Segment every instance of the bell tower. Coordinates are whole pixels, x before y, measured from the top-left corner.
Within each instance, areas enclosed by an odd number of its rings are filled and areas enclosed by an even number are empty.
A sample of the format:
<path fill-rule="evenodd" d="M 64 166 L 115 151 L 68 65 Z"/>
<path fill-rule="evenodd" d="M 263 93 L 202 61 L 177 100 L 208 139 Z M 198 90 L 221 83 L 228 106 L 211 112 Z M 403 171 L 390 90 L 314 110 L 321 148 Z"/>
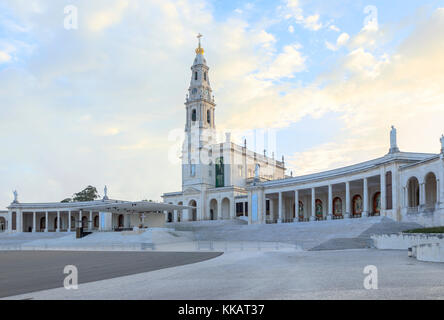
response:
<path fill-rule="evenodd" d="M 211 159 L 211 145 L 215 143 L 215 103 L 210 84 L 209 75 L 209 68 L 206 60 L 204 56 L 204 50 L 201 45 L 202 34 L 198 34 L 198 48 L 194 51 L 197 53 L 190 71 L 192 71 L 190 84 L 185 104 L 186 110 L 185 140 L 183 146 L 182 169 L 182 179 L 183 189 L 187 186 L 192 186 L 197 189 L 202 190 L 202 188 L 214 186 L 214 178 L 211 171 L 213 166 Z"/>

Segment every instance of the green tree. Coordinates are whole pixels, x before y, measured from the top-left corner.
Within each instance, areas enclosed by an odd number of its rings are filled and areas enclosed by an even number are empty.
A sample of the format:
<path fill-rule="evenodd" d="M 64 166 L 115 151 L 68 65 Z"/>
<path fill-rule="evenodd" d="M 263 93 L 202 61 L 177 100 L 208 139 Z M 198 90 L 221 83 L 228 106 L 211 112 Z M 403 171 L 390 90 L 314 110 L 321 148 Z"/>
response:
<path fill-rule="evenodd" d="M 100 197 L 96 188 L 92 186 L 88 186 L 83 190 L 79 192 L 74 194 L 72 200 L 75 202 L 81 202 L 92 201 Z"/>
<path fill-rule="evenodd" d="M 62 199 L 61 203 L 67 203 L 72 202 L 72 198 L 67 198 L 63 200 Z"/>

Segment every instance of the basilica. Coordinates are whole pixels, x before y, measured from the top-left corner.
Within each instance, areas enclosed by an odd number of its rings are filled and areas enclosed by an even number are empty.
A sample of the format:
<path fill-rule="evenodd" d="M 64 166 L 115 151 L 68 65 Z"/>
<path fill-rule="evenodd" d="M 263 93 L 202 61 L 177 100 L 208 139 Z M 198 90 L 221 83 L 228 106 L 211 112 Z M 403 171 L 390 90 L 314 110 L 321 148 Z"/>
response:
<path fill-rule="evenodd" d="M 392 126 L 390 134 L 390 147 L 387 154 L 375 159 L 345 167 L 318 173 L 294 177 L 287 175 L 283 157 L 281 162 L 265 154 L 260 154 L 248 149 L 245 141 L 242 145 L 232 142 L 230 133 L 226 133 L 225 141 L 216 141 L 215 110 L 216 105 L 210 84 L 209 68 L 205 56 L 200 41 L 191 70 L 191 80 L 185 104 L 186 115 L 185 136 L 182 153 L 182 190 L 178 192 L 164 193 L 163 197 L 165 204 L 186 205 L 194 209 L 184 211 L 176 210 L 167 214 L 167 222 L 232 219 L 246 219 L 250 224 L 261 223 L 286 223 L 359 218 L 383 215 L 397 221 L 411 221 L 426 225 L 444 225 L 444 136 L 440 138 L 441 146 L 440 153 L 432 154 L 400 151 L 397 145 L 397 130 Z"/>
<path fill-rule="evenodd" d="M 53 203 L 23 203 L 18 201 L 18 194 L 14 191 L 14 200 L 5 211 L 0 211 L 0 231 L 17 232 L 71 232 L 81 227 L 92 231 L 115 231 L 151 227 L 161 227 L 168 223 L 209 220 L 242 219 L 250 224 L 299 223 L 341 219 L 363 219 L 375 216 L 385 216 L 396 221 L 416 222 L 425 226 L 435 226 L 444 225 L 444 135 L 440 138 L 441 148 L 439 153 L 429 153 L 404 152 L 398 149 L 396 128 L 391 127 L 388 152 L 376 159 L 332 170 L 301 176 L 287 175 L 284 157 L 277 161 L 274 154 L 258 153 L 248 148 L 246 141 L 236 145 L 228 132 L 220 142 L 216 130 L 215 110 L 216 106 L 210 83 L 210 72 L 199 37 L 199 43 L 191 70 L 191 79 L 185 103 L 185 137 L 181 151 L 182 171 L 182 190 L 163 194 L 163 203 L 125 201 L 108 199 L 106 186 L 103 199 L 89 202 Z"/>

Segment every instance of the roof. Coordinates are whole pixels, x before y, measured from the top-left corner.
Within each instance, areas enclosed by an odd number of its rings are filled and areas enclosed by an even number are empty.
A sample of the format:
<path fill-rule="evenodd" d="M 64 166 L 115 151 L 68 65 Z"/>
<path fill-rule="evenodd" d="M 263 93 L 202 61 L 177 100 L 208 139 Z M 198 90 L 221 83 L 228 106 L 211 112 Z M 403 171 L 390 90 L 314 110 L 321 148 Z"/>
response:
<path fill-rule="evenodd" d="M 60 203 L 56 202 L 48 203 L 12 203 L 7 209 L 25 209 L 42 210 L 47 209 L 70 210 L 80 210 L 91 211 L 89 210 L 108 212 L 147 212 L 160 211 L 181 210 L 194 208 L 187 206 L 180 206 L 162 203 L 143 201 L 136 202 L 116 200 L 97 200 L 99 201 L 78 202 Z"/>
<path fill-rule="evenodd" d="M 401 152 L 390 154 L 388 154 L 382 157 L 375 159 L 356 164 L 335 169 L 317 173 L 282 179 L 268 181 L 259 184 L 263 186 L 270 186 L 291 183 L 300 183 L 315 180 L 326 179 L 357 172 L 372 169 L 381 165 L 396 161 L 414 162 L 423 161 L 437 156 L 436 154 Z"/>

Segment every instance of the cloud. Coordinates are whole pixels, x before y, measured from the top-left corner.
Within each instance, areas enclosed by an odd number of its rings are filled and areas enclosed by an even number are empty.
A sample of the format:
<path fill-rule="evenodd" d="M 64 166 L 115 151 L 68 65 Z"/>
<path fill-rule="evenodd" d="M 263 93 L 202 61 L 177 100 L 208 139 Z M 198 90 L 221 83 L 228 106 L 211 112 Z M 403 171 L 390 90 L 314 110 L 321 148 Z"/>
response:
<path fill-rule="evenodd" d="M 88 21 L 88 26 L 91 31 L 96 32 L 101 31 L 107 28 L 116 23 L 120 22 L 123 14 L 127 8 L 129 4 L 128 0 L 119 0 L 115 1 L 113 5 L 109 6 L 105 9 L 101 9 L 94 13 L 89 16 Z"/>
<path fill-rule="evenodd" d="M 299 44 L 294 44 L 292 45 L 288 45 L 283 48 L 283 52 L 278 55 L 268 67 L 263 71 L 258 74 L 258 78 L 265 79 L 279 79 L 285 77 L 293 77 L 295 73 L 305 70 L 305 59 L 299 50 L 302 46 Z"/>
<path fill-rule="evenodd" d="M 11 56 L 7 53 L 3 51 L 0 51 L 0 64 L 9 62 L 11 60 Z"/>
<path fill-rule="evenodd" d="M 325 44 L 327 48 L 328 49 L 332 51 L 336 51 L 340 48 L 339 47 L 343 46 L 347 44 L 350 38 L 350 37 L 347 33 L 343 33 L 337 38 L 336 45 L 333 44 L 327 41 L 326 40 Z"/>
<path fill-rule="evenodd" d="M 331 25 L 330 24 L 329 29 L 337 32 L 340 32 L 340 30 L 337 26 L 333 25 Z"/>
<path fill-rule="evenodd" d="M 320 14 L 315 14 L 304 16 L 303 10 L 300 5 L 299 1 L 295 0 L 288 0 L 286 4 L 285 8 L 282 8 L 285 19 L 294 19 L 297 24 L 301 24 L 305 28 L 314 31 L 320 30 L 324 26 L 320 20 Z"/>

